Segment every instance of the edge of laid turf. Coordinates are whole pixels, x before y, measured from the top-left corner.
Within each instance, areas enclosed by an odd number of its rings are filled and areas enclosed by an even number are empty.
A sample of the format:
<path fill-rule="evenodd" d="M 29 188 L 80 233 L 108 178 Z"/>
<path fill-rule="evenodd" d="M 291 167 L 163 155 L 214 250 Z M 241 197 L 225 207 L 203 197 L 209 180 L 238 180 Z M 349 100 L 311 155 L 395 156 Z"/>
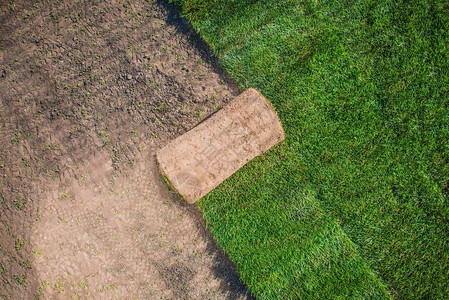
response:
<path fill-rule="evenodd" d="M 272 202 L 260 202 L 260 194 L 270 194 L 273 190 L 270 186 L 270 168 L 284 168 L 288 174 L 288 162 L 285 157 L 279 161 L 279 151 L 273 150 L 268 155 L 257 158 L 241 171 L 234 174 L 232 182 L 226 181 L 215 191 L 206 196 L 199 204 L 208 225 L 218 243 L 235 263 L 242 279 L 256 297 L 265 299 L 330 298 L 336 299 L 359 298 L 369 298 L 378 299 L 390 297 L 382 283 L 369 268 L 367 264 L 360 256 L 355 246 L 341 229 L 336 219 L 323 211 L 313 192 L 308 187 L 301 187 L 294 191 L 286 190 L 281 194 L 271 195 Z M 294 211 L 284 209 L 294 198 L 297 206 Z M 278 181 L 296 180 L 285 175 Z M 260 178 L 254 183 L 252 176 Z M 239 192 L 235 188 L 235 181 L 239 186 Z M 240 203 L 238 209 L 232 204 Z M 221 199 L 217 200 L 217 194 L 221 194 Z"/>
<path fill-rule="evenodd" d="M 243 88 L 256 87 L 274 104 L 286 132 L 286 142 L 248 164 L 199 203 L 207 223 L 218 243 L 236 264 L 242 278 L 256 296 L 264 298 L 375 298 L 390 297 L 385 287 L 396 298 L 442 298 L 449 293 L 449 284 L 445 277 L 449 274 L 449 207 L 447 203 L 449 191 L 449 129 L 444 124 L 449 124 L 449 35 L 449 7 L 442 1 L 309 1 L 264 1 L 242 0 L 217 1 L 177 0 L 183 14 L 215 52 L 226 70 Z"/>

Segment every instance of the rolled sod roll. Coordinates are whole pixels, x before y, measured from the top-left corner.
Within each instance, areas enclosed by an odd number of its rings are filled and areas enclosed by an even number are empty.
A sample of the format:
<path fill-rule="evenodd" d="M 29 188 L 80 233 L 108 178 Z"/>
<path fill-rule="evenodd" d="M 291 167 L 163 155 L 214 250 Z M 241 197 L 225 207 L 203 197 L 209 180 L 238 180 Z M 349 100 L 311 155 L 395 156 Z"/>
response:
<path fill-rule="evenodd" d="M 194 203 L 212 190 L 252 159 L 265 152 L 283 140 L 285 135 L 278 117 L 274 109 L 264 96 L 254 89 L 247 89 L 222 109 L 189 131 L 170 142 L 158 151 L 156 155 L 161 173 L 165 178 L 169 185 L 189 203 Z"/>

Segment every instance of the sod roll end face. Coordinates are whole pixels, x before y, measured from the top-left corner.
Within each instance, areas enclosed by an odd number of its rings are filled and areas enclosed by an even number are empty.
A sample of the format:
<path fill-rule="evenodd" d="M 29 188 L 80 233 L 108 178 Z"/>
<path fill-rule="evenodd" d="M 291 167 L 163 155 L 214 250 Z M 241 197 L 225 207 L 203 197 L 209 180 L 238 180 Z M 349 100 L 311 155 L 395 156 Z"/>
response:
<path fill-rule="evenodd" d="M 194 203 L 213 189 L 252 159 L 265 152 L 284 139 L 284 132 L 278 117 L 270 103 L 256 89 L 248 89 L 237 97 L 224 108 L 188 132 L 172 141 L 157 152 L 157 158 L 162 175 L 169 181 L 169 185 L 189 203 Z"/>

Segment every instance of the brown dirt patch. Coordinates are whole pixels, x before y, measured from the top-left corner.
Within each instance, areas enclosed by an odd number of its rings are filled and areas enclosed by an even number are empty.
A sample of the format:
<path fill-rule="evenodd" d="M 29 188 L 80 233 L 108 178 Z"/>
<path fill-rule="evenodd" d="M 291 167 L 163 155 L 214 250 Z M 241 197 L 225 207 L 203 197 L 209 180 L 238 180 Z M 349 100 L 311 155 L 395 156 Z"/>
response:
<path fill-rule="evenodd" d="M 187 205 L 167 189 L 157 170 L 154 152 L 170 140 L 191 128 L 230 100 L 238 92 L 209 62 L 214 60 L 197 40 L 197 36 L 164 4 L 145 1 L 68 1 L 12 1 L 0 6 L 0 139 L 0 276 L 0 296 L 7 299 L 54 298 L 130 299 L 137 298 L 206 299 L 246 297 L 247 292 L 226 256 L 215 246 L 196 207 Z"/>

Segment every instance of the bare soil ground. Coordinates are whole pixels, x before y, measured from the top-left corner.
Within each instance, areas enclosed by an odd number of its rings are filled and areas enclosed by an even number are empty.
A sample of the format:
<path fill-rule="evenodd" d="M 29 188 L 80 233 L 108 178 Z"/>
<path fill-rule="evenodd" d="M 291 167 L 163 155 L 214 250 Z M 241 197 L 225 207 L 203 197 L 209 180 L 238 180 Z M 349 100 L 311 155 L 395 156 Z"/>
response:
<path fill-rule="evenodd" d="M 211 63 L 214 59 L 198 40 L 193 31 L 178 18 L 167 4 L 148 1 L 4 1 L 0 5 L 0 203 L 0 297 L 7 299 L 86 299 L 132 299 L 136 298 L 211 299 L 249 297 L 233 266 L 212 240 L 196 207 L 187 205 L 168 190 L 158 172 L 154 155 L 157 149 L 195 125 L 229 101 L 238 92 Z"/>

